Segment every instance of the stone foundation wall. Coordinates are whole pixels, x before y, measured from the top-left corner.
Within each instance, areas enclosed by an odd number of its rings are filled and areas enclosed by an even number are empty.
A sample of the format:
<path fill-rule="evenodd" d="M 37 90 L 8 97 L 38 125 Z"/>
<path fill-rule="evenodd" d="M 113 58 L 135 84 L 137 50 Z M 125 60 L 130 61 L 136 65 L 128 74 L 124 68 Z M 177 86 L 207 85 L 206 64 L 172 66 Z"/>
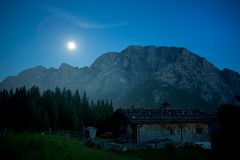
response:
<path fill-rule="evenodd" d="M 158 141 L 169 140 L 175 143 L 187 143 L 200 142 L 209 141 L 208 124 L 206 123 L 162 123 L 160 124 L 139 124 L 135 127 L 137 127 L 136 133 L 137 139 L 137 143 L 143 143 L 147 142 Z M 128 133 L 133 133 L 129 129 Z"/>
<path fill-rule="evenodd" d="M 183 123 L 182 137 L 182 141 L 183 143 L 200 142 L 209 141 L 210 139 L 208 128 L 208 124 L 206 123 Z"/>

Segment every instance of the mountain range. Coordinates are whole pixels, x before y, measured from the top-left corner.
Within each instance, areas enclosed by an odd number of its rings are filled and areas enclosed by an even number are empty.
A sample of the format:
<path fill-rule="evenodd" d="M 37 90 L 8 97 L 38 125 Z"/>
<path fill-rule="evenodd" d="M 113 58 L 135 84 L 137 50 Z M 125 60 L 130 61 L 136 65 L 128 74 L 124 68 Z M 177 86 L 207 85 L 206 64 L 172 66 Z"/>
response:
<path fill-rule="evenodd" d="M 200 110 L 215 112 L 220 104 L 225 103 L 239 103 L 236 98 L 240 93 L 240 74 L 232 70 L 228 69 L 220 70 L 204 58 L 197 55 L 186 49 L 181 47 L 149 46 L 130 46 L 120 52 L 109 52 L 104 54 L 97 58 L 91 66 L 87 67 L 77 68 L 63 62 L 59 68 L 46 68 L 42 66 L 38 66 L 23 71 L 16 76 L 8 77 L 0 83 L 0 89 L 15 89 L 16 87 L 25 86 L 29 88 L 36 84 L 41 90 L 52 89 L 53 91 L 56 87 L 82 91 L 86 91 L 88 96 L 92 99 L 111 99 L 115 107 L 130 107 L 133 105 L 139 107 L 159 107 L 164 102 L 168 102 L 171 106 L 184 109 L 187 108 L 202 109 Z"/>

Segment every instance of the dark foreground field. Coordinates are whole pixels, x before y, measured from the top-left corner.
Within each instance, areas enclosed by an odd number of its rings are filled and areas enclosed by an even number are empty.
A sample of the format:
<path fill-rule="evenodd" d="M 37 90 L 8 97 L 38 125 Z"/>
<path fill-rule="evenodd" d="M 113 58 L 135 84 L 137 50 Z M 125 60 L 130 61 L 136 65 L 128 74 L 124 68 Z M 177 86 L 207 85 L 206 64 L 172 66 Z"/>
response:
<path fill-rule="evenodd" d="M 49 160 L 73 160 L 77 159 L 98 160 L 104 159 L 105 160 L 146 160 L 152 160 L 150 159 L 159 160 L 157 159 L 166 160 L 201 160 L 205 160 L 212 159 L 212 155 L 210 151 L 208 151 L 196 148 L 173 148 L 153 150 L 135 151 L 118 152 L 116 151 L 103 151 L 91 148 L 89 148 L 84 145 L 73 139 L 60 136 L 46 135 L 26 133 L 20 134 L 13 134 L 2 136 L 0 136 L 0 159 L 3 160 L 11 159 L 26 160 L 36 160 L 40 159 Z"/>

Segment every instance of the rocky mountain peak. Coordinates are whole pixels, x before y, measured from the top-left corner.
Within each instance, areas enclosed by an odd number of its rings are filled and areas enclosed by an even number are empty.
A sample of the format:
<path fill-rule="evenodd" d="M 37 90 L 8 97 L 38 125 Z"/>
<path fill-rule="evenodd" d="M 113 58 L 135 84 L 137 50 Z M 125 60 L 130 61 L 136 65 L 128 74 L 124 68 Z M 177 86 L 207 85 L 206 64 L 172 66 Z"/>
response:
<path fill-rule="evenodd" d="M 74 67 L 66 63 L 62 63 L 59 67 L 60 70 L 69 69 L 73 69 Z"/>
<path fill-rule="evenodd" d="M 98 57 L 90 67 L 79 68 L 63 63 L 56 69 L 51 68 L 47 69 L 41 66 L 39 66 L 23 71 L 17 76 L 10 77 L 4 80 L 0 85 L 0 89 L 7 89 L 19 87 L 24 85 L 28 88 L 35 84 L 42 89 L 53 89 L 57 86 L 60 88 L 68 88 L 72 90 L 86 90 L 90 98 L 111 99 L 116 106 L 127 107 L 133 105 L 143 107 L 155 107 L 161 105 L 165 100 L 174 106 L 181 107 L 188 107 L 214 111 L 218 105 L 222 103 L 236 103 L 235 96 L 240 93 L 240 76 L 238 73 L 228 69 L 221 71 L 204 58 L 197 55 L 186 49 L 181 47 L 151 46 L 140 46 L 134 45 L 126 48 L 119 53 L 115 52 L 109 52 Z"/>

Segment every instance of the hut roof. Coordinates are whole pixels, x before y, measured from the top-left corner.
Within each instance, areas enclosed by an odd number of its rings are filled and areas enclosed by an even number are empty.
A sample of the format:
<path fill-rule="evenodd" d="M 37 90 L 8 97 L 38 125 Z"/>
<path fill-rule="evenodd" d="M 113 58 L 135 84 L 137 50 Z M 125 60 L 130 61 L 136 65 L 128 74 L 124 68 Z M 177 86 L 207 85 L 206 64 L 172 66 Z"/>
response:
<path fill-rule="evenodd" d="M 116 114 L 125 120 L 129 121 L 130 122 L 146 122 L 153 123 L 151 122 L 178 121 L 203 121 L 209 121 L 212 119 L 212 115 L 205 112 L 203 112 L 199 110 L 190 109 L 186 110 L 174 109 L 168 109 L 158 108 L 156 109 L 118 109 L 115 111 L 115 115 Z"/>

